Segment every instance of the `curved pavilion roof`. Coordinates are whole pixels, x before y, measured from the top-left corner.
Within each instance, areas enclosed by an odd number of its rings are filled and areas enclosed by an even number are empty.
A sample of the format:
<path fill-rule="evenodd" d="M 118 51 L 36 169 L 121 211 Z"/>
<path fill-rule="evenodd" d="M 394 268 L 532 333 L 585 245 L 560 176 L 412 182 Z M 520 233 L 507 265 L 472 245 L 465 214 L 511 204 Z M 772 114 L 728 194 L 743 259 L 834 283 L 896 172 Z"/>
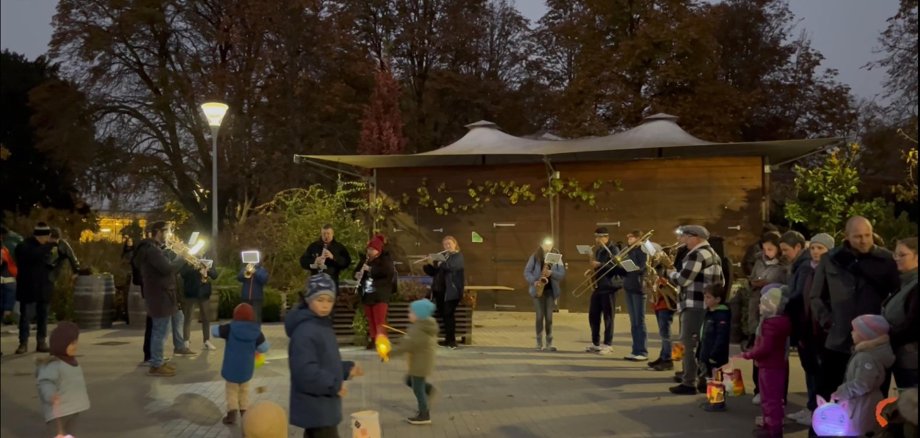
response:
<path fill-rule="evenodd" d="M 469 132 L 454 143 L 435 150 L 417 154 L 395 155 L 296 155 L 295 160 L 306 159 L 345 164 L 363 168 L 428 167 L 470 165 L 488 165 L 541 162 L 547 159 L 553 162 L 570 162 L 575 161 L 724 156 L 766 156 L 771 164 L 784 162 L 803 156 L 841 139 L 825 138 L 755 142 L 715 143 L 700 139 L 686 132 L 676 123 L 677 117 L 659 113 L 644 119 L 643 123 L 626 131 L 605 136 L 558 140 L 521 138 L 502 132 L 493 122 L 481 121 L 467 125 Z"/>

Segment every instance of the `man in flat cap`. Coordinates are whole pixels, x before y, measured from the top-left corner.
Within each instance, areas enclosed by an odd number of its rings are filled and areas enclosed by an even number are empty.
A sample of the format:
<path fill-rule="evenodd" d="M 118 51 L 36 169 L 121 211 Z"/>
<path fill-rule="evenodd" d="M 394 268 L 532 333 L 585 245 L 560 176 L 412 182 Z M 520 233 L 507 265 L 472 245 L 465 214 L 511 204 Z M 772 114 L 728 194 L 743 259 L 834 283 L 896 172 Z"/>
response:
<path fill-rule="evenodd" d="M 589 324 L 591 332 L 592 344 L 586 348 L 586 352 L 605 354 L 612 354 L 613 318 L 613 312 L 615 300 L 615 291 L 622 287 L 622 280 L 615 272 L 612 260 L 619 252 L 615 245 L 610 243 L 608 230 L 604 227 L 599 227 L 594 232 L 595 242 L 592 264 L 594 287 L 590 300 L 589 309 Z M 600 343 L 600 320 L 603 315 L 604 327 L 603 344 Z"/>
<path fill-rule="evenodd" d="M 720 258 L 707 241 L 710 235 L 705 227 L 698 225 L 686 225 L 679 228 L 679 240 L 688 250 L 679 271 L 673 270 L 666 271 L 667 280 L 681 288 L 677 305 L 680 318 L 680 339 L 686 349 L 682 360 L 683 366 L 682 383 L 669 389 L 672 393 L 689 395 L 696 394 L 697 367 L 695 350 L 699 341 L 699 333 L 705 317 L 704 291 L 713 286 L 724 286 L 725 281 Z"/>

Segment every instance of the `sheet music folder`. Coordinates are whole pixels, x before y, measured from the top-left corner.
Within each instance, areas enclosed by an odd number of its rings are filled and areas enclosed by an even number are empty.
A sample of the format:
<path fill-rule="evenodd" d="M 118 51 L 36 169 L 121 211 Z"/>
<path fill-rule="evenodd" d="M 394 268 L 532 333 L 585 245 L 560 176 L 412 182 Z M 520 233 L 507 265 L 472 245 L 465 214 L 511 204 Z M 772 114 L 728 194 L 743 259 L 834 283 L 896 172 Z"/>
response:
<path fill-rule="evenodd" d="M 592 255 L 592 246 L 590 245 L 576 245 L 577 250 L 579 254 L 586 255 Z"/>
<path fill-rule="evenodd" d="M 546 253 L 545 256 L 544 262 L 551 265 L 558 264 L 562 263 L 562 256 L 561 254 L 553 253 Z"/>
<path fill-rule="evenodd" d="M 626 259 L 621 262 L 620 265 L 622 267 L 628 272 L 634 272 L 639 270 L 640 269 L 632 260 Z"/>

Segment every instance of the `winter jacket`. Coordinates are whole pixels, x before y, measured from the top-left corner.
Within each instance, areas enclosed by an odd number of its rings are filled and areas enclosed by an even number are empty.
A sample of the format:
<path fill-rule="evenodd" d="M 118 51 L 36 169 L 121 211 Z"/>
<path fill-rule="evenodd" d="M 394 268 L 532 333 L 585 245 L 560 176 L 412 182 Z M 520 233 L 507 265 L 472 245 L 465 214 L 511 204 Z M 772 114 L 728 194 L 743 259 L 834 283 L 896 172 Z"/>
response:
<path fill-rule="evenodd" d="M 880 389 L 887 374 L 886 369 L 891 367 L 895 360 L 888 335 L 884 335 L 873 340 L 861 342 L 855 346 L 855 353 L 848 363 L 844 383 L 839 386 L 832 397 L 838 400 L 847 400 L 852 426 L 863 436 L 868 432 L 878 430 L 878 425 L 875 419 L 875 410 L 878 403 L 884 398 Z"/>
<path fill-rule="evenodd" d="M 846 242 L 824 256 L 818 266 L 814 277 L 811 295 L 811 313 L 827 336 L 825 347 L 834 351 L 849 354 L 852 348 L 851 321 L 856 317 L 863 314 L 880 314 L 883 300 L 892 292 L 899 289 L 900 279 L 895 262 L 890 251 L 876 246 L 867 254 L 856 254 Z"/>
<path fill-rule="evenodd" d="M 18 269 L 16 299 L 23 303 L 33 303 L 37 302 L 49 304 L 53 293 L 53 284 L 51 280 L 51 273 L 50 256 L 54 245 L 50 243 L 42 244 L 34 236 L 26 239 L 15 248 L 14 252 Z"/>
<path fill-rule="evenodd" d="M 330 317 L 319 317 L 304 304 L 300 304 L 298 308 L 287 313 L 285 320 L 285 332 L 290 339 L 288 349 L 289 365 L 291 378 L 289 411 L 291 424 L 303 428 L 335 427 L 342 421 L 342 402 L 338 394 L 354 366 L 354 362 L 342 360 Z"/>
<path fill-rule="evenodd" d="M 0 248 L 0 254 L 2 254 L 2 262 L 0 262 L 0 277 L 12 280 L 5 280 L 2 282 L 13 282 L 18 273 L 18 269 L 14 259 L 8 249 L 4 246 Z"/>
<path fill-rule="evenodd" d="M 533 254 L 528 260 L 523 273 L 525 279 L 529 287 L 528 291 L 531 297 L 536 297 L 536 291 L 534 283 L 541 278 L 543 269 L 543 260 L 537 260 L 537 254 Z M 566 271 L 563 263 L 557 263 L 552 266 L 550 271 L 549 284 L 546 285 L 544 292 L 551 290 L 554 300 L 559 298 L 561 294 L 561 281 L 564 279 Z"/>
<path fill-rule="evenodd" d="M 141 272 L 142 282 L 142 289 L 146 304 L 148 313 L 151 318 L 161 318 L 173 315 L 178 309 L 177 283 L 176 279 L 177 273 L 186 262 L 182 257 L 168 258 L 166 252 L 159 247 L 159 243 L 151 239 L 145 239 L 139 243 L 135 251 L 133 262 Z"/>
<path fill-rule="evenodd" d="M 788 266 L 789 270 L 785 283 L 789 288 L 789 294 L 785 308 L 785 313 L 791 318 L 793 325 L 793 334 L 794 344 L 806 334 L 805 332 L 811 329 L 810 324 L 805 315 L 805 288 L 807 283 L 809 283 L 814 271 L 810 263 L 811 259 L 809 251 L 803 250 L 795 260 Z"/>
<path fill-rule="evenodd" d="M 612 293 L 619 289 L 623 286 L 623 279 L 611 268 L 612 263 L 608 263 L 611 259 L 619 254 L 619 250 L 617 246 L 613 244 L 608 244 L 606 249 L 603 247 L 597 247 L 594 251 L 594 260 L 600 263 L 600 266 L 594 269 L 593 279 L 595 280 L 595 288 L 598 292 L 605 293 Z"/>
<path fill-rule="evenodd" d="M 890 332 L 891 344 L 896 356 L 896 367 L 903 369 L 918 369 L 918 341 L 920 341 L 920 296 L 920 291 L 918 287 L 918 272 L 916 269 L 901 275 L 901 289 L 890 296 L 883 304 L 882 314 L 890 324 Z"/>
<path fill-rule="evenodd" d="M 261 331 L 259 323 L 248 321 L 234 321 L 212 327 L 212 335 L 222 338 L 227 341 L 220 375 L 228 382 L 242 384 L 252 379 L 254 368 L 256 351 L 264 353 L 268 351 L 269 345 Z"/>
<path fill-rule="evenodd" d="M 337 241 L 333 239 L 329 244 L 327 248 L 333 255 L 333 259 L 326 259 L 325 264 L 326 268 L 322 271 L 332 277 L 337 287 L 341 271 L 346 270 L 351 264 L 352 260 L 347 248 Z M 316 258 L 321 255 L 325 245 L 321 239 L 319 239 L 309 245 L 303 254 L 300 259 L 300 264 L 303 269 L 310 271 L 312 276 L 320 272 L 319 270 L 310 268 L 310 264 L 314 264 Z"/>
<path fill-rule="evenodd" d="M 358 289 L 359 296 L 361 296 L 362 304 L 369 305 L 380 303 L 388 303 L 393 295 L 397 293 L 396 282 L 397 273 L 392 259 L 388 251 L 382 251 L 380 255 L 370 262 L 368 264 L 370 271 L 362 272 L 359 282 Z M 357 266 L 358 270 L 364 265 L 366 256 L 363 255 Z"/>
<path fill-rule="evenodd" d="M 721 304 L 711 310 L 707 310 L 703 326 L 701 330 L 701 343 L 698 353 L 698 357 L 701 363 L 706 364 L 709 368 L 720 367 L 728 363 L 731 328 L 731 312 L 727 305 Z"/>
<path fill-rule="evenodd" d="M 212 291 L 212 286 L 211 281 L 202 282 L 201 273 L 191 265 L 186 263 L 180 270 L 180 274 L 183 284 L 183 296 L 187 299 L 206 300 L 210 298 Z M 207 272 L 209 278 L 214 281 L 218 276 L 217 269 L 212 266 Z"/>
<path fill-rule="evenodd" d="M 786 349 L 787 341 L 791 332 L 791 322 L 787 315 L 778 315 L 765 318 L 761 324 L 761 333 L 757 336 L 753 348 L 741 354 L 746 359 L 752 359 L 761 368 L 784 369 L 788 366 L 786 354 Z"/>
<path fill-rule="evenodd" d="M 623 278 L 623 287 L 628 293 L 641 294 L 643 293 L 642 281 L 643 275 L 647 269 L 646 264 L 648 256 L 641 248 L 637 247 L 628 253 L 627 258 L 637 265 L 640 269 L 632 272 L 628 272 L 621 266 L 617 265 L 613 270 L 615 275 Z"/>
<path fill-rule="evenodd" d="M 80 264 L 70 244 L 65 240 L 61 239 L 56 244 L 52 244 L 55 246 L 52 250 L 51 263 L 52 267 L 51 278 L 52 282 L 56 281 L 60 274 L 65 262 L 69 263 L 72 273 L 76 274 L 80 268 Z"/>
<path fill-rule="evenodd" d="M 445 301 L 451 301 L 460 300 L 463 296 L 465 285 L 464 262 L 463 253 L 457 252 L 448 254 L 446 262 L 436 262 L 436 265 L 430 264 L 423 265 L 423 269 L 426 274 L 433 277 L 432 287 L 431 285 L 432 292 L 436 298 L 442 296 Z"/>
<path fill-rule="evenodd" d="M 242 283 L 241 292 L 241 299 L 245 301 L 263 301 L 264 297 L 264 287 L 269 279 L 268 271 L 260 265 L 257 265 L 254 272 L 251 277 L 247 279 L 244 274 L 246 269 L 245 265 L 238 274 L 237 280 Z"/>
<path fill-rule="evenodd" d="M 36 377 L 39 397 L 42 407 L 44 418 L 46 422 L 59 418 L 85 411 L 90 408 L 90 403 L 82 369 L 79 365 L 73 366 L 53 356 L 46 356 L 37 360 Z M 52 405 L 52 399 L 56 395 L 60 398 L 57 407 Z"/>
<path fill-rule="evenodd" d="M 433 316 L 422 320 L 418 320 L 409 327 L 406 334 L 391 352 L 390 357 L 408 354 L 408 372 L 409 376 L 424 377 L 428 376 L 433 372 L 437 338 L 439 327 Z"/>

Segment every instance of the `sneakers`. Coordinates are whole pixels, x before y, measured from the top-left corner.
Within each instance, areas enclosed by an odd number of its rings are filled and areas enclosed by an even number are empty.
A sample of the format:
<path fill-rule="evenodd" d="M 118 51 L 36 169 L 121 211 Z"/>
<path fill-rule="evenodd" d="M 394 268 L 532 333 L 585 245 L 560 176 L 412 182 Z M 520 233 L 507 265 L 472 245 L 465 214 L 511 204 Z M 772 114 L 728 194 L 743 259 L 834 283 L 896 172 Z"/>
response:
<path fill-rule="evenodd" d="M 174 351 L 175 356 L 176 355 L 193 355 L 198 354 L 191 350 L 187 347 L 183 347 Z"/>
<path fill-rule="evenodd" d="M 538 351 L 542 351 L 544 350 L 543 337 L 541 336 L 537 336 L 536 339 L 536 345 L 535 349 Z"/>
<path fill-rule="evenodd" d="M 681 384 L 676 386 L 669 388 L 669 390 L 672 394 L 681 395 L 693 395 L 697 394 L 697 390 L 694 387 Z"/>
<path fill-rule="evenodd" d="M 229 410 L 226 415 L 223 419 L 223 424 L 231 425 L 236 423 L 237 415 L 238 411 L 236 410 Z"/>
<path fill-rule="evenodd" d="M 21 342 L 15 352 L 15 354 L 23 354 L 27 353 L 27 344 Z"/>
<path fill-rule="evenodd" d="M 204 342 L 203 350 L 217 350 L 217 348 L 214 344 L 209 341 L 211 340 L 208 340 Z"/>
<path fill-rule="evenodd" d="M 407 420 L 410 424 L 415 425 L 422 425 L 431 424 L 430 416 L 428 412 L 419 412 L 416 416 L 408 418 Z"/>
<path fill-rule="evenodd" d="M 647 356 L 640 354 L 630 354 L 626 356 L 625 355 L 624 360 L 630 361 L 634 361 L 638 362 L 639 361 L 643 361 L 647 360 Z"/>
<path fill-rule="evenodd" d="M 803 409 L 797 412 L 788 414 L 787 413 L 786 418 L 794 421 L 799 424 L 809 426 L 811 426 L 812 412 L 807 409 Z"/>
<path fill-rule="evenodd" d="M 654 371 L 660 371 L 673 370 L 674 366 L 673 361 L 669 360 L 663 360 L 651 367 Z"/>
<path fill-rule="evenodd" d="M 171 368 L 165 365 L 156 368 L 152 368 L 148 371 L 148 375 L 156 377 L 171 377 L 175 376 L 176 372 L 174 368 Z"/>
<path fill-rule="evenodd" d="M 599 354 L 604 355 L 608 355 L 613 353 L 613 349 L 612 346 L 606 344 L 602 346 L 598 352 Z"/>
<path fill-rule="evenodd" d="M 544 351 L 554 352 L 558 349 L 550 344 L 547 344 L 547 345 Z"/>
<path fill-rule="evenodd" d="M 760 405 L 761 403 L 761 397 L 759 393 L 753 396 L 751 403 L 755 405 Z"/>
<path fill-rule="evenodd" d="M 600 351 L 601 351 L 601 347 L 595 344 L 589 345 L 591 346 L 586 347 L 585 352 L 592 353 L 596 353 Z"/>
<path fill-rule="evenodd" d="M 37 346 L 36 351 L 38 352 L 45 353 L 50 351 L 50 350 L 45 340 L 39 340 Z"/>

